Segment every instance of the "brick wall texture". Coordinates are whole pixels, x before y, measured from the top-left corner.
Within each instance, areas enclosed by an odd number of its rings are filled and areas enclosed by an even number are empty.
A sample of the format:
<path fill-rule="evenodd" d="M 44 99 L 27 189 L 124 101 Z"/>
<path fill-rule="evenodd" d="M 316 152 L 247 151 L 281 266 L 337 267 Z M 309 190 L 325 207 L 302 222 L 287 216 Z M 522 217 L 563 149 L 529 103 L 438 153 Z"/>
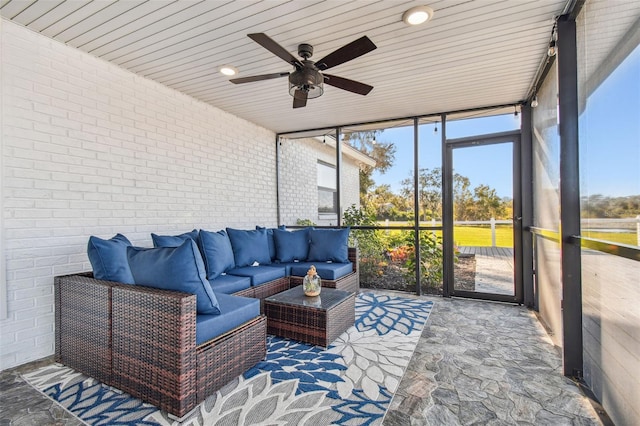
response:
<path fill-rule="evenodd" d="M 277 225 L 275 133 L 159 84 L 4 20 L 0 20 L 1 129 L 2 176 L 0 206 L 2 210 L 1 249 L 6 306 L 6 318 L 0 320 L 0 370 L 50 355 L 54 352 L 54 317 L 53 276 L 91 270 L 85 250 L 88 238 L 91 234 L 107 238 L 122 232 L 136 245 L 151 246 L 150 233 L 171 234 L 198 228 L 217 230 L 225 227 L 252 228 L 256 225 L 273 226 Z M 293 216 L 303 217 L 303 211 Z"/>
<path fill-rule="evenodd" d="M 8 22 L 2 20 L 2 138 L 3 250 L 6 261 L 7 319 L 0 321 L 0 365 L 2 369 L 53 354 L 54 339 L 53 276 L 91 270 L 86 254 L 86 244 L 90 235 L 109 238 L 120 231 L 136 245 L 151 246 L 150 233 L 175 233 L 200 228 L 216 230 L 228 226 L 241 228 L 276 224 L 275 133 L 156 83 Z"/>
<path fill-rule="evenodd" d="M 280 189 L 281 223 L 287 225 L 295 225 L 298 219 L 307 219 L 318 225 L 331 226 L 337 225 L 337 215 L 330 217 L 318 215 L 318 193 L 317 170 L 318 160 L 336 166 L 336 155 L 335 146 L 331 146 L 316 138 L 292 139 L 280 138 Z M 343 211 L 353 204 L 359 205 L 359 164 L 347 155 L 343 155 L 341 183 L 341 210 Z"/>

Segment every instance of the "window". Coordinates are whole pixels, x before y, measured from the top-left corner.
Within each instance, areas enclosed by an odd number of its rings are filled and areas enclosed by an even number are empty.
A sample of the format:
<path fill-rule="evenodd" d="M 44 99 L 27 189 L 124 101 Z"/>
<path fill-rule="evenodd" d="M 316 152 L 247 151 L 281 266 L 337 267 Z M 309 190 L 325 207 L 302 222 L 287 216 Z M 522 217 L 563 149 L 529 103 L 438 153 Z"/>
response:
<path fill-rule="evenodd" d="M 332 165 L 318 160 L 317 171 L 318 193 L 318 214 L 337 214 L 337 209 L 336 168 Z"/>

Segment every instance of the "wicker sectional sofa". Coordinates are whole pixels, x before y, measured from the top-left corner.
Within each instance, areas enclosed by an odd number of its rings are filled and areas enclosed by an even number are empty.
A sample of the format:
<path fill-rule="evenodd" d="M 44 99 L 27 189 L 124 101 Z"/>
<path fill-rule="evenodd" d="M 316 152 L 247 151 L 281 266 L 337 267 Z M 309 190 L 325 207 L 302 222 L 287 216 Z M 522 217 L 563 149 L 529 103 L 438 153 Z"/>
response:
<path fill-rule="evenodd" d="M 264 358 L 266 351 L 266 318 L 261 315 L 237 328 L 200 345 L 196 345 L 196 297 L 190 294 L 92 279 L 91 273 L 55 277 L 56 323 L 56 361 L 130 394 L 178 417 L 182 417 L 208 396 Z"/>
<path fill-rule="evenodd" d="M 192 294 L 93 278 L 93 272 L 55 277 L 56 361 L 148 402 L 177 417 L 183 417 L 207 397 L 263 359 L 266 353 L 266 316 L 259 314 L 234 328 L 203 342 L 197 336 L 200 317 L 196 311 L 196 296 Z M 302 277 L 291 276 L 292 271 L 305 266 L 304 262 L 276 265 L 285 269 L 285 276 L 247 287 L 229 294 L 217 293 L 221 306 L 234 299 L 263 299 L 301 283 Z M 331 280 L 335 266 L 328 262 L 327 278 L 322 280 L 323 286 L 336 288 L 354 292 L 358 291 L 357 249 L 348 248 L 350 270 Z M 319 268 L 322 278 L 322 264 Z"/>

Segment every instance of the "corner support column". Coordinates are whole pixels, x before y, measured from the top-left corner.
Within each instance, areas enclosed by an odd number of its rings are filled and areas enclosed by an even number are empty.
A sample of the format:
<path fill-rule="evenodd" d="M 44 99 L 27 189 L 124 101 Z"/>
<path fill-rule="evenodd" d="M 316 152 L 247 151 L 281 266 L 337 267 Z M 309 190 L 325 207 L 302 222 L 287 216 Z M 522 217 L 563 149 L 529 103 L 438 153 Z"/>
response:
<path fill-rule="evenodd" d="M 566 14 L 559 18 L 557 23 L 558 39 L 558 70 L 560 154 L 560 194 L 562 293 L 563 345 L 563 375 L 581 378 L 583 369 L 582 302 L 581 269 L 581 247 L 572 237 L 580 235 L 579 146 L 577 69 L 576 22 Z"/>

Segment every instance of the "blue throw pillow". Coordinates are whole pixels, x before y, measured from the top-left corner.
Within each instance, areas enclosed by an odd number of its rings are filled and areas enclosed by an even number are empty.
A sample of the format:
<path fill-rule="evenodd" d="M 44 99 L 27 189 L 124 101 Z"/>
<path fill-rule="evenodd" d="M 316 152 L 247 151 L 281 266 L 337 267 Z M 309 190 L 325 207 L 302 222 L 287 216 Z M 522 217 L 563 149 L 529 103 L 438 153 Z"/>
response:
<path fill-rule="evenodd" d="M 159 235 L 152 233 L 151 235 L 153 242 L 154 247 L 177 247 L 183 243 L 186 239 L 190 239 L 197 242 L 198 235 L 198 231 L 199 230 L 195 229 L 190 232 L 185 233 L 175 236 L 167 236 Z"/>
<path fill-rule="evenodd" d="M 267 233 L 265 229 L 257 230 L 239 230 L 230 228 L 226 228 L 227 233 L 233 250 L 235 263 L 236 267 L 250 266 L 257 262 L 260 264 L 270 264 L 271 260 L 268 246 Z"/>
<path fill-rule="evenodd" d="M 307 259 L 309 247 L 309 240 L 308 236 L 311 228 L 304 228 L 304 229 L 292 232 L 278 229 L 274 229 L 274 238 L 276 249 L 276 257 L 278 261 L 282 262 L 303 261 Z"/>
<path fill-rule="evenodd" d="M 328 261 L 344 263 L 348 262 L 348 240 L 350 231 L 350 227 L 342 229 L 313 229 L 309 231 L 309 248 L 308 261 L 320 261 L 324 262 Z"/>
<path fill-rule="evenodd" d="M 105 240 L 91 235 L 89 239 L 87 252 L 93 270 L 94 278 L 101 280 L 113 281 L 128 284 L 134 284 L 134 279 L 127 260 L 127 247 L 131 246 L 131 242 L 122 234 L 117 234 L 109 240 Z"/>
<path fill-rule="evenodd" d="M 179 247 L 143 248 L 127 247 L 127 257 L 136 284 L 168 290 L 180 291 L 196 295 L 198 314 L 220 314 L 218 302 L 206 278 L 206 273 L 203 261 L 195 242 L 191 239 L 186 239 Z"/>
<path fill-rule="evenodd" d="M 212 232 L 200 230 L 198 239 L 200 248 L 207 272 L 207 279 L 212 280 L 216 278 L 226 271 L 235 267 L 234 256 L 231 244 L 226 232 L 223 230 L 216 232 Z"/>
<path fill-rule="evenodd" d="M 273 232 L 274 228 L 266 228 L 258 226 L 256 226 L 256 229 L 259 230 L 266 229 L 267 235 L 267 239 L 269 247 L 269 252 L 272 262 L 276 260 L 276 252 L 275 243 L 273 235 Z M 285 225 L 281 225 L 277 228 L 281 230 L 282 230 L 286 229 Z"/>

